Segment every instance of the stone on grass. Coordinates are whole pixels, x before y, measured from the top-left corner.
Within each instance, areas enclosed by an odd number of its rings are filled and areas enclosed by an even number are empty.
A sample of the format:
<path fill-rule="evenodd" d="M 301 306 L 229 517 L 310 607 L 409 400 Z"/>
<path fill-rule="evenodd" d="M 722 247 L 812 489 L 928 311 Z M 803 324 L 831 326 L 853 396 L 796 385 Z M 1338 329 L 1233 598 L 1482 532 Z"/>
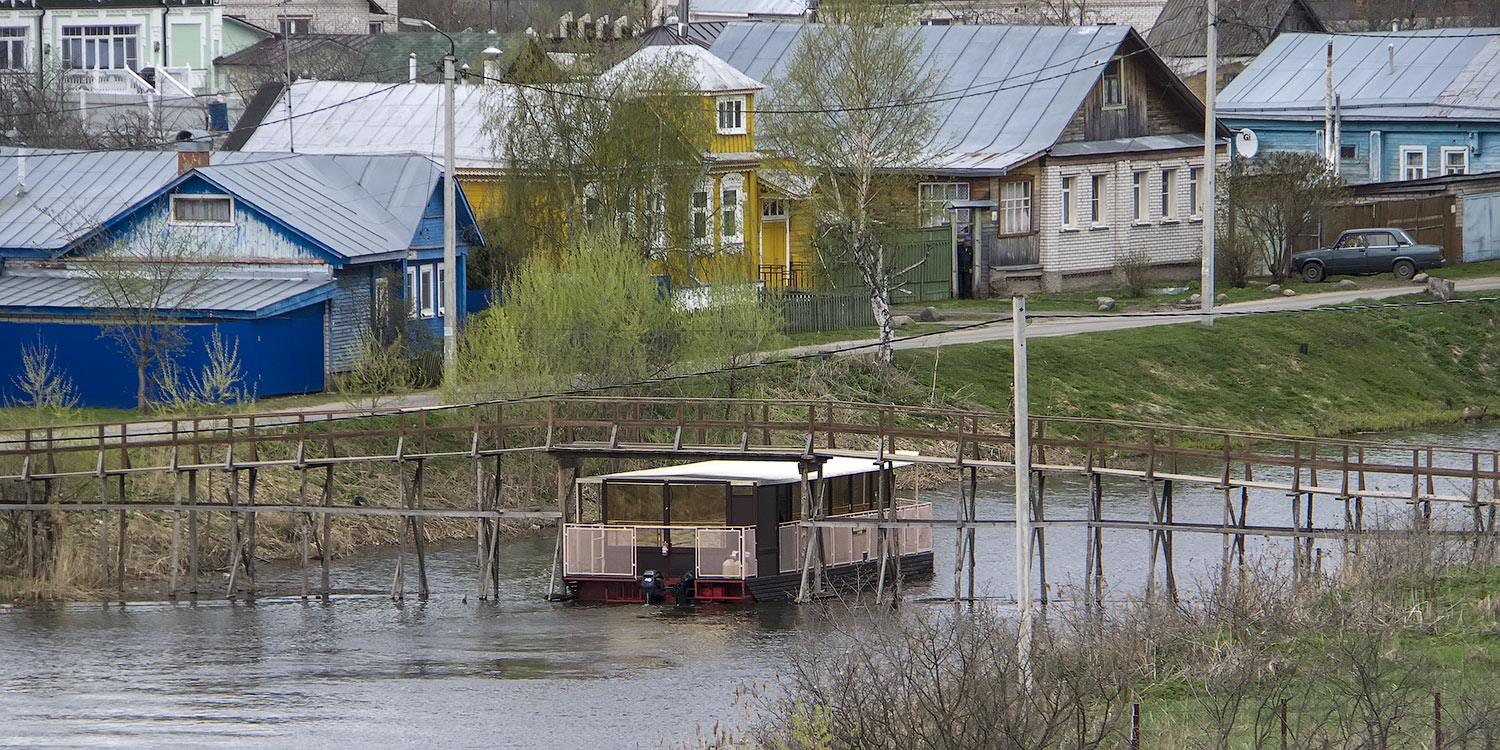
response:
<path fill-rule="evenodd" d="M 1358 284 L 1351 279 L 1343 279 L 1338 283 L 1338 287 L 1342 289 L 1358 289 Z"/>
<path fill-rule="evenodd" d="M 1286 289 L 1282 291 L 1282 296 L 1287 297 L 1291 297 L 1296 296 L 1297 292 L 1291 289 Z"/>
<path fill-rule="evenodd" d="M 1193 304 L 1200 304 L 1202 301 L 1202 297 L 1200 293 L 1195 293 L 1190 295 L 1187 301 Z"/>
<path fill-rule="evenodd" d="M 1273 294 L 1277 294 L 1282 292 L 1282 287 L 1278 284 L 1273 283 L 1265 287 L 1265 292 Z"/>
<path fill-rule="evenodd" d="M 1429 278 L 1429 274 L 1423 272 L 1415 275 L 1412 279 L 1412 283 L 1424 284 L 1428 282 Z"/>
<path fill-rule="evenodd" d="M 1452 300 L 1456 295 L 1455 281 L 1433 277 L 1428 279 L 1426 287 L 1426 293 L 1431 296 L 1444 301 Z"/>
<path fill-rule="evenodd" d="M 923 309 L 918 318 L 924 322 L 937 322 L 945 320 L 942 312 L 930 306 Z"/>
<path fill-rule="evenodd" d="M 1227 302 L 1229 298 L 1227 294 L 1220 293 L 1216 295 L 1215 301 L 1218 303 L 1223 303 Z"/>
<path fill-rule="evenodd" d="M 1106 296 L 1100 296 L 1095 299 L 1098 311 L 1109 311 L 1115 308 L 1116 302 L 1114 298 Z"/>
<path fill-rule="evenodd" d="M 902 327 L 913 324 L 914 320 L 910 316 L 902 315 L 898 315 L 891 319 L 893 327 Z"/>

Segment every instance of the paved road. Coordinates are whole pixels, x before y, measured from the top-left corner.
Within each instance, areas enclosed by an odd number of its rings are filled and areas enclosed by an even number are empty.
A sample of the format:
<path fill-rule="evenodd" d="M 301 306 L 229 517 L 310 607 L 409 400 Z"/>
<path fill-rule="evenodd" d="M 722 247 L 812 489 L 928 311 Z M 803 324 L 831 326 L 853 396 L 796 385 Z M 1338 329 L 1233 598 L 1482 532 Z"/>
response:
<path fill-rule="evenodd" d="M 1175 311 L 1160 316 L 1076 315 L 1038 319 L 1028 322 L 1028 337 L 1050 337 L 1188 323 L 1200 323 L 1205 316 L 1187 311 Z M 1215 310 L 1222 313 L 1283 310 L 1304 310 L 1323 306 L 1345 304 L 1358 300 L 1378 300 L 1420 292 L 1422 288 L 1416 284 L 1389 287 L 1333 291 L 1249 301 L 1218 306 Z M 1012 324 L 1006 321 L 979 327 L 895 341 L 892 347 L 899 350 L 928 348 L 995 341 L 1009 341 L 1012 336 Z M 787 350 L 785 354 L 796 355 L 835 351 L 878 343 L 874 338 L 799 347 Z M 1457 289 L 1462 292 L 1500 289 L 1500 277 L 1482 277 L 1458 281 Z M 997 311 L 996 317 L 1009 314 Z M 859 353 L 871 351 L 863 348 Z"/>

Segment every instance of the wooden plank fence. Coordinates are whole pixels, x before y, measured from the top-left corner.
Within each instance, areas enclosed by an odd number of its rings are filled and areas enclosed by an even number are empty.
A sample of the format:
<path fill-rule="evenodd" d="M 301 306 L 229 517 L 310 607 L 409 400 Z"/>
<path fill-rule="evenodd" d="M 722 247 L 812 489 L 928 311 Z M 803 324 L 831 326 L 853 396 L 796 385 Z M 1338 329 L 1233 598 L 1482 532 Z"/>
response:
<path fill-rule="evenodd" d="M 830 292 L 788 292 L 776 298 L 774 304 L 779 305 L 785 322 L 784 332 L 788 334 L 842 330 L 877 325 L 868 295 L 860 291 L 841 291 Z"/>

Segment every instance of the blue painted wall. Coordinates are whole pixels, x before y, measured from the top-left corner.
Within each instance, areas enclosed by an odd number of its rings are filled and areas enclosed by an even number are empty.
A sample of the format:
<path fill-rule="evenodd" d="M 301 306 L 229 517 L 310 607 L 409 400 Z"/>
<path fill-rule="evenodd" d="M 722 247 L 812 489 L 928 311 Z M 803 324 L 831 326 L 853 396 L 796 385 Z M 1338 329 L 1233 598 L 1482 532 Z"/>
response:
<path fill-rule="evenodd" d="M 178 365 L 185 371 L 199 371 L 207 360 L 205 348 L 215 327 L 226 344 L 238 342 L 238 353 L 247 386 L 259 397 L 322 391 L 324 384 L 323 347 L 323 303 L 318 303 L 282 316 L 263 319 L 185 325 L 188 344 L 179 354 Z M 0 320 L 0 401 L 9 403 L 19 396 L 13 379 L 20 373 L 22 347 L 34 347 L 38 344 L 52 348 L 61 370 L 74 382 L 84 406 L 126 408 L 135 407 L 136 375 L 134 365 L 120 353 L 117 343 L 101 336 L 101 328 L 93 323 L 66 321 L 22 322 Z"/>
<path fill-rule="evenodd" d="M 1341 145 L 1354 147 L 1354 158 L 1340 160 L 1340 174 L 1351 184 L 1398 181 L 1402 179 L 1400 151 L 1403 146 L 1423 147 L 1427 155 L 1427 177 L 1442 176 L 1442 147 L 1464 147 L 1468 149 L 1468 174 L 1500 171 L 1500 122 L 1482 123 L 1449 120 L 1357 122 L 1345 119 L 1340 129 Z M 1250 128 L 1257 134 L 1261 151 L 1298 151 L 1321 154 L 1323 121 L 1321 117 L 1315 120 L 1280 121 L 1233 118 L 1224 118 L 1224 123 L 1232 129 Z"/>

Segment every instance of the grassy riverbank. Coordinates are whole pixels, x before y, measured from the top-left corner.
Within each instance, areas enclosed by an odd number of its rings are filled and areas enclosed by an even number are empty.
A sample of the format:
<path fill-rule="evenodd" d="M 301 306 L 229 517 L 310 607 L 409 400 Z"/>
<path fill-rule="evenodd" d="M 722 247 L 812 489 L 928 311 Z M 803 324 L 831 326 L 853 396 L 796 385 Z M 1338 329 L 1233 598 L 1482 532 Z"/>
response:
<path fill-rule="evenodd" d="M 1323 311 L 1224 318 L 1212 326 L 1176 325 L 1029 341 L 1031 413 L 1149 421 L 1322 435 L 1399 429 L 1454 422 L 1486 411 L 1500 414 L 1500 307 L 1492 303 L 1342 312 Z M 1010 409 L 1011 349 L 1009 341 L 898 353 L 897 361 L 916 381 L 932 381 L 937 391 L 996 410 Z"/>

